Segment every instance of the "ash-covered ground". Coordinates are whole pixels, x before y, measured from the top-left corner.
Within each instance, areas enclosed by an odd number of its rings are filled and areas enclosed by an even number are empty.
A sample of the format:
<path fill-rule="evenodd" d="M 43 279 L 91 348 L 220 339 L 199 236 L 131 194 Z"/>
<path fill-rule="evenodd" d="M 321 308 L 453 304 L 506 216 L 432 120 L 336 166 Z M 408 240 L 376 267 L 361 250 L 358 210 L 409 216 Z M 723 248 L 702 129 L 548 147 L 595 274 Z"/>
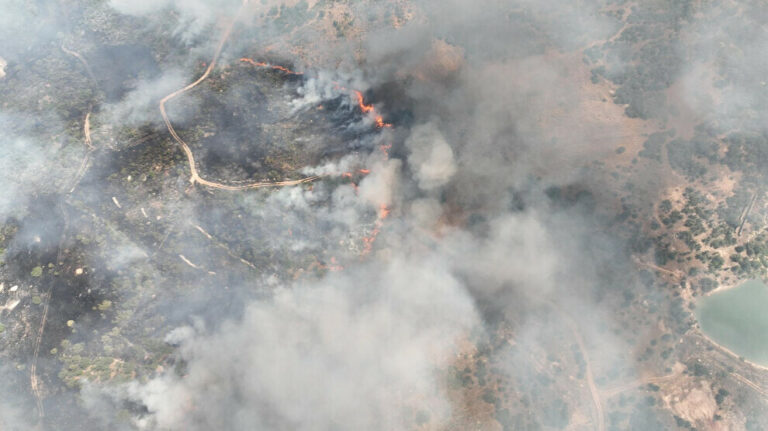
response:
<path fill-rule="evenodd" d="M 765 115 L 765 4 L 747 1 L 478 1 L 174 0 L 0 1 L 0 377 L 0 430 L 37 430 L 751 430 L 768 429 L 768 373 L 718 345 L 702 334 L 693 312 L 698 297 L 750 278 L 766 278 Z"/>

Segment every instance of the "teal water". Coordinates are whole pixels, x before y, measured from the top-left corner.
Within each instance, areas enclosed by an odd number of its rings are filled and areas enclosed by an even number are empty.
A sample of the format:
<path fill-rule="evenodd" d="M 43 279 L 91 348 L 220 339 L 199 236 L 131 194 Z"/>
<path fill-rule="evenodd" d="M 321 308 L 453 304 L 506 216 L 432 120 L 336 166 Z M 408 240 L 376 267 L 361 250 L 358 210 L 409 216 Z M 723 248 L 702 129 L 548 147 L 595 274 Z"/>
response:
<path fill-rule="evenodd" d="M 748 360 L 763 366 L 768 366 L 768 286 L 760 281 L 749 281 L 737 287 L 701 298 L 697 301 L 696 316 L 703 332 L 716 342 Z"/>

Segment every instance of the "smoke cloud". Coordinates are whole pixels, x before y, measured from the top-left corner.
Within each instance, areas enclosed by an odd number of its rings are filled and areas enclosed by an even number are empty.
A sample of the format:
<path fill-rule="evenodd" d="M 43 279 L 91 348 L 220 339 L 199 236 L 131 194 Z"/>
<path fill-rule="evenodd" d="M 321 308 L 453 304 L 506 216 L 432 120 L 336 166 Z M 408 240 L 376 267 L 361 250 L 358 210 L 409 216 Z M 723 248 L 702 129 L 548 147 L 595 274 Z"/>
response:
<path fill-rule="evenodd" d="M 166 375 L 143 385 L 133 385 L 127 389 L 129 394 L 146 405 L 153 419 L 152 427 L 163 429 L 240 429 L 252 427 L 275 429 L 386 429 L 405 427 L 413 419 L 406 416 L 410 403 L 428 409 L 436 420 L 443 421 L 449 417 L 449 407 L 439 395 L 440 384 L 434 370 L 478 322 L 466 293 L 457 280 L 445 272 L 440 262 L 427 258 L 410 264 L 394 258 L 385 268 L 375 271 L 379 278 L 371 279 L 372 271 L 363 268 L 328 278 L 320 284 L 278 289 L 270 300 L 248 305 L 242 321 L 225 323 L 216 333 L 173 337 L 180 345 L 180 358 L 187 363 L 183 376 Z"/>
<path fill-rule="evenodd" d="M 676 24 L 681 40 L 665 54 L 686 53 L 692 61 L 669 65 L 667 86 L 632 94 L 647 78 L 626 41 L 630 9 L 595 1 L 480 1 L 344 2 L 134 1 L 112 0 L 98 7 L 110 24 L 85 3 L 59 18 L 54 4 L 40 13 L 51 26 L 38 24 L 36 7 L 9 1 L 0 23 L 1 86 L 17 85 L 12 101 L 28 100 L 24 107 L 0 104 L 0 220 L 11 220 L 9 266 L 1 269 L 2 283 L 22 285 L 12 293 L 26 311 L 0 310 L 2 347 L 16 368 L 2 371 L 21 382 L 43 382 L 25 398 L 0 389 L 0 428 L 27 429 L 36 409 L 40 426 L 52 430 L 57 420 L 73 429 L 160 430 L 240 430 L 553 429 L 635 425 L 634 429 L 660 429 L 678 420 L 671 411 L 630 398 L 638 406 L 629 419 L 605 413 L 618 404 L 609 391 L 654 376 L 672 373 L 676 356 L 653 362 L 644 347 L 672 331 L 674 289 L 636 266 L 649 249 L 641 237 L 663 182 L 639 159 L 623 153 L 667 125 L 660 117 L 681 107 L 723 132 L 748 126 L 762 131 L 765 62 L 757 59 L 766 42 L 756 20 L 734 37 L 742 17 L 718 18 L 716 8 L 688 14 Z M 42 49 L 58 71 L 82 75 L 70 89 L 55 89 L 55 98 L 18 88 L 34 70 L 28 46 Z M 162 98 L 196 81 L 212 61 L 223 33 L 230 36 L 206 81 L 168 104 L 171 121 L 188 147 L 167 131 L 157 105 Z M 321 178 L 295 187 L 245 189 L 246 184 L 292 180 L 313 174 Z M 116 52 L 140 71 L 110 70 L 104 59 Z M 121 77 L 115 88 L 88 63 Z M 48 207 L 36 202 L 47 194 L 57 196 Z M 711 85 L 713 74 L 726 74 L 729 80 Z M 671 352 L 687 332 L 667 341 Z M 10 37 L 17 32 L 34 34 L 29 41 Z M 743 44 L 752 29 L 759 37 Z M 35 23 L 22 32 L 18 22 Z"/>

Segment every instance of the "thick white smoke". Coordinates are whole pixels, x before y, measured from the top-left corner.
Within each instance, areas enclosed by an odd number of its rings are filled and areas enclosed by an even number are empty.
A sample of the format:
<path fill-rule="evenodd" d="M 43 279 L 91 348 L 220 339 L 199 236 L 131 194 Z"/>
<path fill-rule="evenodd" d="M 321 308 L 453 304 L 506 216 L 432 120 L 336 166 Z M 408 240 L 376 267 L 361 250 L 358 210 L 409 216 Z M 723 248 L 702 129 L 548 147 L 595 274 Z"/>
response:
<path fill-rule="evenodd" d="M 431 190 L 443 186 L 449 181 L 456 171 L 456 167 L 452 149 L 440 132 L 434 125 L 428 124 L 414 128 L 406 144 L 411 152 L 409 161 L 414 167 L 416 179 L 423 190 Z"/>
<path fill-rule="evenodd" d="M 438 370 L 458 349 L 457 344 L 480 324 L 468 293 L 440 260 L 424 255 L 407 260 L 396 258 L 336 274 L 316 283 L 277 289 L 271 299 L 249 305 L 242 320 L 229 322 L 213 333 L 195 334 L 193 330 L 175 331 L 173 341 L 180 344 L 180 359 L 186 363 L 181 376 L 169 371 L 145 384 L 132 384 L 127 388 L 128 396 L 146 405 L 151 416 L 145 428 L 175 430 L 243 429 L 346 430 L 404 429 L 413 423 L 412 409 L 426 409 L 437 424 L 450 418 L 450 407 L 444 397 Z"/>

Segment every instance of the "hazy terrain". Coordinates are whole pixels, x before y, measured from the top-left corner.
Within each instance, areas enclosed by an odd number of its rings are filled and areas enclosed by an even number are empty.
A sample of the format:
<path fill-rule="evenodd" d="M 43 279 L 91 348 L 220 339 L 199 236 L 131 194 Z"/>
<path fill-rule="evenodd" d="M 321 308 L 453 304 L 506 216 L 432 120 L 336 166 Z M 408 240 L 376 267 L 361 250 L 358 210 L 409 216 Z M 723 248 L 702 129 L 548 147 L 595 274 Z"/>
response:
<path fill-rule="evenodd" d="M 761 1 L 483 0 L 74 0 L 0 0 L 0 379 L 0 430 L 768 430 L 768 370 L 708 339 L 696 319 L 697 300 L 752 279 L 767 279 L 768 65 L 768 5 Z"/>

